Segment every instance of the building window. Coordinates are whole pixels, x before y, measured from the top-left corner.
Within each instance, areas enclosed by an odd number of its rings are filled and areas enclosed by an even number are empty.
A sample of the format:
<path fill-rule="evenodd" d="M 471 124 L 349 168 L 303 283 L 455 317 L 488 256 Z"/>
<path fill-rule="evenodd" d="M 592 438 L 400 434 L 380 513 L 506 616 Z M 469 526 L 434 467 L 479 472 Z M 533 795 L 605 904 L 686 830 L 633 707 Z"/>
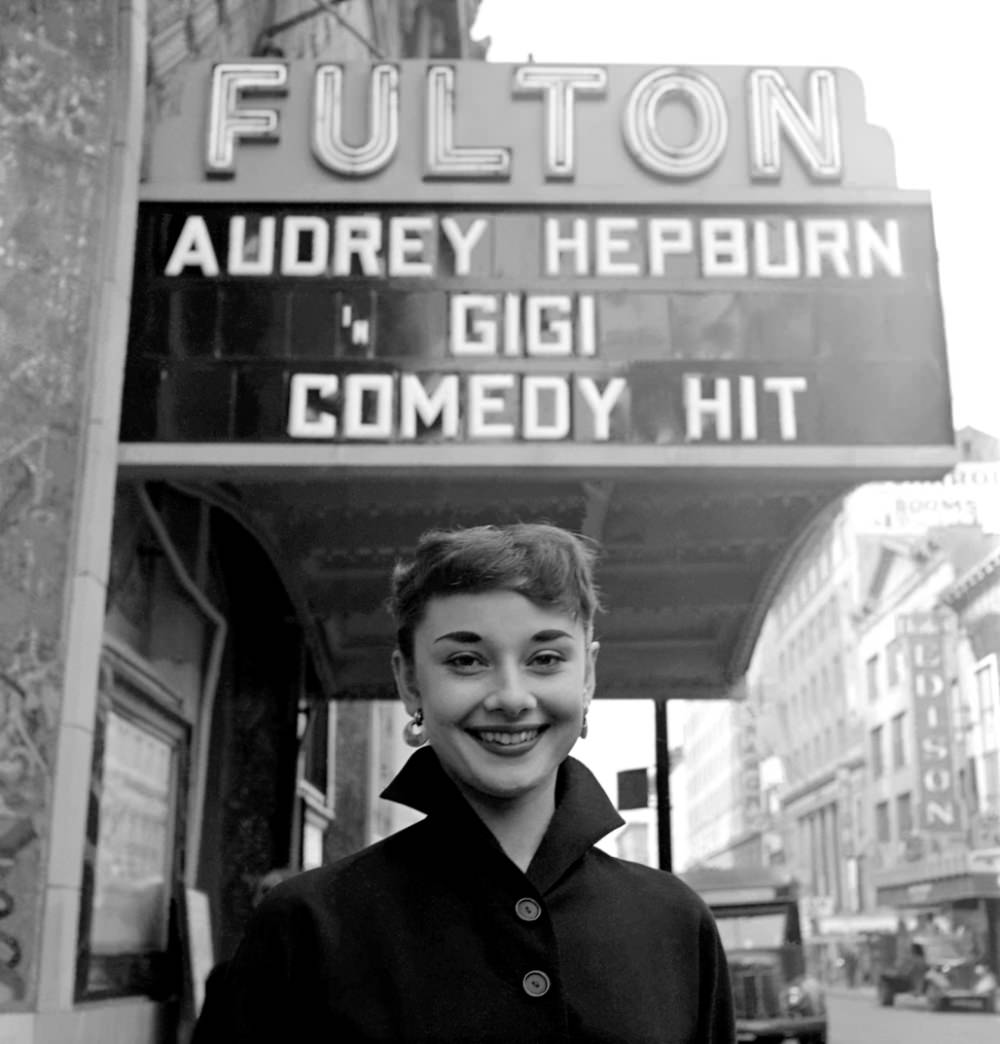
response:
<path fill-rule="evenodd" d="M 867 659 L 865 667 L 866 685 L 866 689 L 869 702 L 876 702 L 879 695 L 879 656 L 876 654 Z"/>
<path fill-rule="evenodd" d="M 886 650 L 886 661 L 887 683 L 890 688 L 898 685 L 902 679 L 903 669 L 903 659 L 904 651 L 902 641 L 898 636 L 891 641 Z"/>
<path fill-rule="evenodd" d="M 887 801 L 883 801 L 878 803 L 875 808 L 875 821 L 876 839 L 880 842 L 887 842 L 891 840 L 891 829 L 890 822 L 889 805 Z"/>
<path fill-rule="evenodd" d="M 306 809 L 302 832 L 301 866 L 303 870 L 313 869 L 322 865 L 324 860 L 324 841 L 326 830 L 326 824 L 322 817 L 318 816 L 312 809 Z"/>
<path fill-rule="evenodd" d="M 905 723 L 906 713 L 902 712 L 893 717 L 891 724 L 891 733 L 893 764 L 893 768 L 897 769 L 906 765 Z"/>
<path fill-rule="evenodd" d="M 975 673 L 979 722 L 981 730 L 983 752 L 997 750 L 1000 745 L 998 738 L 998 722 L 997 705 L 1000 700 L 1000 687 L 998 683 L 997 655 L 991 655 L 977 665 Z"/>
<path fill-rule="evenodd" d="M 334 771 L 337 717 L 336 706 L 323 699 L 319 681 L 311 660 L 303 659 L 300 689 L 301 726 L 297 788 L 298 802 L 296 814 L 300 857 L 302 869 L 309 869 L 322 864 L 325 835 L 334 816 L 336 793 Z"/>
<path fill-rule="evenodd" d="M 140 994 L 164 996 L 176 987 L 174 942 L 169 929 L 171 908 L 183 881 L 185 849 L 182 824 L 190 729 L 179 715 L 181 700 L 162 683 L 150 666 L 133 654 L 107 648 L 103 658 L 95 734 L 90 803 L 83 874 L 76 975 L 77 1000 Z"/>
<path fill-rule="evenodd" d="M 911 794 L 907 792 L 903 794 L 898 795 L 896 799 L 896 815 L 898 832 L 901 839 L 904 839 L 913 833 L 913 823 L 912 800 Z"/>
<path fill-rule="evenodd" d="M 302 745 L 304 758 L 303 779 L 314 788 L 325 800 L 329 787 L 330 749 L 330 723 L 329 704 L 325 702 L 317 702 L 313 706 Z"/>
<path fill-rule="evenodd" d="M 883 726 L 878 726 L 871 731 L 871 758 L 872 774 L 874 778 L 880 778 L 884 773 L 883 736 Z"/>
<path fill-rule="evenodd" d="M 983 769 L 983 779 L 982 804 L 984 808 L 995 813 L 1000 813 L 1000 752 L 994 750 L 984 754 L 982 759 Z"/>

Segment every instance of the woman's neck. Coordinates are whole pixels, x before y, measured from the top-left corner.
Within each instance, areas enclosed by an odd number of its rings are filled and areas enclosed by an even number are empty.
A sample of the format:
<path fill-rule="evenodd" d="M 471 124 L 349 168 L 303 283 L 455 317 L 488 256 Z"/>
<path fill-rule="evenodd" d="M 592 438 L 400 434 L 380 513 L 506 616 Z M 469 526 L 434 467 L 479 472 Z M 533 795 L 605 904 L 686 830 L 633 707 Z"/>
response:
<path fill-rule="evenodd" d="M 555 809 L 555 775 L 550 785 L 538 788 L 515 798 L 496 798 L 461 787 L 464 795 L 479 816 L 494 835 L 505 853 L 522 872 L 526 872 L 546 832 Z"/>

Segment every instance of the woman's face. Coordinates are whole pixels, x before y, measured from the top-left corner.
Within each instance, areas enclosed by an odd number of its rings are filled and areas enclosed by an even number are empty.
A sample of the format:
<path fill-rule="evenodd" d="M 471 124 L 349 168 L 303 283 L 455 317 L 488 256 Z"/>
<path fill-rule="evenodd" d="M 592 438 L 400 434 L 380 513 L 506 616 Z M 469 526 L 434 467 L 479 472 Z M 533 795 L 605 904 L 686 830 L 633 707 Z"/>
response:
<path fill-rule="evenodd" d="M 410 714 L 421 707 L 428 739 L 446 771 L 470 797 L 519 798 L 554 784 L 556 770 L 579 737 L 583 716 L 593 692 L 597 644 L 588 641 L 582 624 L 561 610 L 539 607 L 518 593 L 503 590 L 432 598 L 415 630 L 412 663 L 397 651 L 392 660 L 398 688 Z"/>

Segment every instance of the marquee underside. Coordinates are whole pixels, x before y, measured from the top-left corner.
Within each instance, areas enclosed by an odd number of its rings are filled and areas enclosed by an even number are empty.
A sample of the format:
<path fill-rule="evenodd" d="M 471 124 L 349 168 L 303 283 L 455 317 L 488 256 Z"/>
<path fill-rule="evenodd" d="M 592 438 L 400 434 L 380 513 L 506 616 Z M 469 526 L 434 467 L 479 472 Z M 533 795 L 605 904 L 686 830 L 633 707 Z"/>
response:
<path fill-rule="evenodd" d="M 178 481 L 179 487 L 204 498 L 244 520 L 270 550 L 295 599 L 314 625 L 326 695 L 344 700 L 393 698 L 389 666 L 394 630 L 384 607 L 391 568 L 398 557 L 406 555 L 425 528 L 548 520 L 594 538 L 602 548 L 598 576 L 606 611 L 599 616 L 596 631 L 601 644 L 598 696 L 606 698 L 726 698 L 746 669 L 763 616 L 787 566 L 813 523 L 836 504 L 851 484 L 824 477 L 729 483 L 582 480 L 545 473 L 500 481 L 490 477 L 446 479 L 432 472 L 411 477 L 352 476 L 350 481 L 251 480 L 245 476 L 233 483 Z"/>

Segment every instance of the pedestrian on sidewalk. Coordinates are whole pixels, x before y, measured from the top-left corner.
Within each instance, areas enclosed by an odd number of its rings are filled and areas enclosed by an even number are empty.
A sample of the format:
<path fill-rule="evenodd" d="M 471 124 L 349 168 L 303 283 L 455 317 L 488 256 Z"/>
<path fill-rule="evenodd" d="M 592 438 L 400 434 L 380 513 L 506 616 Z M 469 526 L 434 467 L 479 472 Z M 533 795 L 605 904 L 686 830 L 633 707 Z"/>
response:
<path fill-rule="evenodd" d="M 734 1044 L 735 1032 L 728 968 L 712 915 L 701 899 L 672 874 L 614 858 L 594 845 L 623 822 L 591 773 L 568 753 L 587 730 L 587 711 L 596 683 L 594 548 L 570 532 L 549 525 L 520 524 L 424 534 L 412 558 L 395 567 L 390 603 L 398 632 L 391 670 L 410 718 L 404 736 L 416 750 L 382 796 L 424 812 L 427 818 L 352 856 L 281 883 L 256 910 L 227 974 L 228 1020 L 220 1044 L 431 1042 L 438 1044 L 588 1044 L 669 1040 L 678 1044 Z"/>
<path fill-rule="evenodd" d="M 844 949 L 843 955 L 845 978 L 846 984 L 851 990 L 855 987 L 857 982 L 858 960 L 857 954 L 853 946 L 847 945 Z"/>

